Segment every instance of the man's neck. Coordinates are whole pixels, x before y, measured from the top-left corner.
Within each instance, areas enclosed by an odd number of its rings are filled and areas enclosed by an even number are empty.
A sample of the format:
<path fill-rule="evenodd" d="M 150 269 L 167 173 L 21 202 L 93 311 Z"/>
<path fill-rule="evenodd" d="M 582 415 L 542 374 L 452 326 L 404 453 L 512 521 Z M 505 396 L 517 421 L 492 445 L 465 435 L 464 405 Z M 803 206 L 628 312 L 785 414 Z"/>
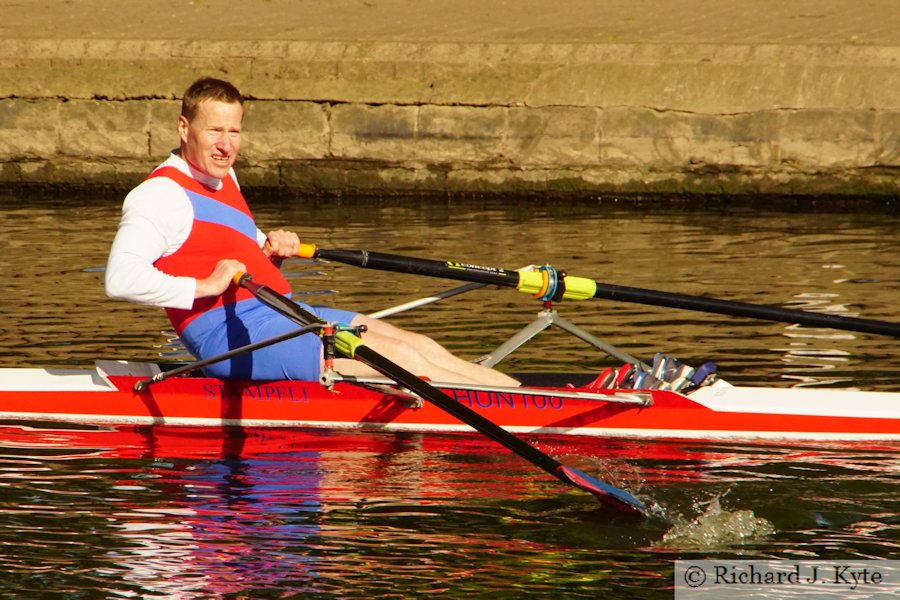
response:
<path fill-rule="evenodd" d="M 184 156 L 180 149 L 176 149 L 172 153 L 181 159 L 187 167 L 190 176 L 205 186 L 215 190 L 221 189 L 222 184 L 221 179 L 212 176 L 197 168 L 184 158 Z"/>

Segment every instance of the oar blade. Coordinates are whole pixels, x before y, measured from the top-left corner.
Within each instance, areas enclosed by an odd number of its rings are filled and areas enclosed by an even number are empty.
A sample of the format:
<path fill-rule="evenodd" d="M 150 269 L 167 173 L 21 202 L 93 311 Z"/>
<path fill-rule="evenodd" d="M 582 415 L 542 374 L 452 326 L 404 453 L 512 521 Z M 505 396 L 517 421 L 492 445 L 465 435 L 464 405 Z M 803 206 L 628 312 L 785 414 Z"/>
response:
<path fill-rule="evenodd" d="M 591 493 L 603 504 L 624 512 L 630 512 L 645 515 L 649 512 L 646 505 L 626 491 L 603 482 L 573 467 L 566 466 L 561 464 L 556 471 L 556 476 L 562 480 Z"/>

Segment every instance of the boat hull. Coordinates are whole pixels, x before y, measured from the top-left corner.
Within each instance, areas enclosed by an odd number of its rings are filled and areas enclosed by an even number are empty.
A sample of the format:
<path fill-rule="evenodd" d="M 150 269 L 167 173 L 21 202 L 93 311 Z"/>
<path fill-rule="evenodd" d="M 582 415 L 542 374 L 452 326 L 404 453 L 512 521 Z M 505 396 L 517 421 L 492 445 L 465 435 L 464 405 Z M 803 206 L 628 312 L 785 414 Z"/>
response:
<path fill-rule="evenodd" d="M 429 402 L 417 403 L 401 392 L 339 382 L 329 389 L 317 383 L 290 381 L 256 382 L 229 381 L 200 377 L 171 378 L 153 385 L 139 393 L 132 390 L 141 375 L 106 373 L 102 370 L 75 370 L 5 369 L 0 371 L 0 420 L 72 422 L 102 425 L 164 425 L 198 427 L 258 427 L 460 432 L 473 430 Z M 627 436 L 653 438 L 841 440 L 900 440 L 900 394 L 838 390 L 741 388 L 722 383 L 685 395 L 667 391 L 594 390 L 590 397 L 571 397 L 572 389 L 560 388 L 531 389 L 523 393 L 510 389 L 482 390 L 443 388 L 447 394 L 509 431 L 531 435 L 598 436 Z"/>

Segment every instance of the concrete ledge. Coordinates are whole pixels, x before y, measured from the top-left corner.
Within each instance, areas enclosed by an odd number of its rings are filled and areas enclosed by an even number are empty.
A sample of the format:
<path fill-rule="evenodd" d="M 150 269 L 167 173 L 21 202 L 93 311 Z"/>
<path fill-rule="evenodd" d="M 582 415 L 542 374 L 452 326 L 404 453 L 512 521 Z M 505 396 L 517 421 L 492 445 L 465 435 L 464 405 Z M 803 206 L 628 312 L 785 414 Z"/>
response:
<path fill-rule="evenodd" d="M 0 39 L 0 184 L 135 184 L 176 144 L 174 129 L 181 91 L 200 73 L 231 78 L 249 98 L 241 173 L 243 185 L 282 186 L 310 192 L 520 192 L 565 191 L 583 194 L 634 193 L 900 195 L 900 46 L 736 44 L 669 44 L 326 42 L 278 41 L 202 42 L 172 40 Z"/>

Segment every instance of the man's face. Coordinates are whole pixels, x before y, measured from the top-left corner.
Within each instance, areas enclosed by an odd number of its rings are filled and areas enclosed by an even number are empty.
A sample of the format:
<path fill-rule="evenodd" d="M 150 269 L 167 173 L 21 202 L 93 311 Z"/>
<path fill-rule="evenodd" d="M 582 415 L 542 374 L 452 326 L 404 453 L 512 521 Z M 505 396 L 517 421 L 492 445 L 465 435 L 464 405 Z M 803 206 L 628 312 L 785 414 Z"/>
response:
<path fill-rule="evenodd" d="M 181 142 L 181 155 L 193 168 L 218 179 L 226 177 L 240 152 L 243 110 L 239 103 L 227 103 L 214 100 L 207 100 L 200 103 L 196 114 L 190 122 L 183 116 L 179 117 L 178 129 Z"/>

